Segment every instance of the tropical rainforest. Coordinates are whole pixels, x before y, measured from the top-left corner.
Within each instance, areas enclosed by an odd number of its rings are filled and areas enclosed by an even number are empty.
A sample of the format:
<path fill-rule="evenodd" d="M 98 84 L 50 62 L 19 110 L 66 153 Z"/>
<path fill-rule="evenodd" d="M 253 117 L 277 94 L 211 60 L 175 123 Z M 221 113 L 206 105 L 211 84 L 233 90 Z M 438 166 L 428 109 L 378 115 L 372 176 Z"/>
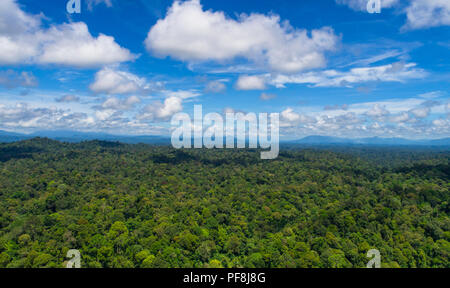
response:
<path fill-rule="evenodd" d="M 138 268 L 210 267 L 214 268 L 249 267 L 287 268 L 303 267 L 338 268 L 365 267 L 368 261 L 367 253 L 371 248 L 380 250 L 382 267 L 450 267 L 450 180 L 450 150 L 400 147 L 284 147 L 276 160 L 260 160 L 260 150 L 204 149 L 176 150 L 168 146 L 95 141 L 76 143 L 64 143 L 42 138 L 0 145 L 0 267 L 17 268 L 66 267 L 68 249 L 79 249 L 81 257 L 81 267 Z"/>

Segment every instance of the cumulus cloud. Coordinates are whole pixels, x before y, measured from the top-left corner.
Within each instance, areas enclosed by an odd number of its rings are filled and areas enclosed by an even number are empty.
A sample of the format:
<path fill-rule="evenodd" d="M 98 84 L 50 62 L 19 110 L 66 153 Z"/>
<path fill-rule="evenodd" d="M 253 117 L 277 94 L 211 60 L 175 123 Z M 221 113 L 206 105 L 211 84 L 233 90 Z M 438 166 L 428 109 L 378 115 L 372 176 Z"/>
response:
<path fill-rule="evenodd" d="M 408 63 L 396 62 L 396 63 L 379 66 L 354 68 L 348 71 L 326 70 L 324 71 L 303 73 L 295 75 L 289 75 L 279 74 L 272 78 L 270 83 L 276 87 L 281 88 L 290 83 L 297 84 L 308 84 L 317 87 L 352 87 L 356 84 L 376 81 L 387 82 L 403 82 L 407 80 L 423 78 L 428 74 L 423 69 L 417 68 L 415 63 Z"/>
<path fill-rule="evenodd" d="M 390 119 L 391 122 L 398 123 L 406 122 L 406 121 L 410 120 L 410 117 L 408 113 L 407 112 L 403 112 L 398 115 L 392 116 Z"/>
<path fill-rule="evenodd" d="M 76 102 L 79 102 L 80 98 L 78 96 L 69 94 L 60 97 L 54 100 L 57 102 L 62 103 Z"/>
<path fill-rule="evenodd" d="M 169 120 L 173 114 L 183 111 L 183 102 L 199 96 L 197 91 L 163 91 L 158 94 L 166 97 L 165 99 L 148 104 L 145 99 L 135 95 L 126 97 L 122 96 L 108 96 L 96 105 L 92 105 L 92 101 L 80 101 L 78 96 L 68 94 L 54 98 L 55 102 L 47 103 L 40 103 L 33 100 L 27 103 L 15 103 L 11 101 L 0 102 L 0 129 L 29 131 L 44 130 L 56 130 L 99 131 L 124 134 L 157 134 L 161 135 L 170 132 L 167 126 L 155 124 Z M 78 102 L 72 105 L 66 103 Z M 51 100 L 47 95 L 46 99 Z"/>
<path fill-rule="evenodd" d="M 424 118 L 428 117 L 428 116 L 430 112 L 430 108 L 428 107 L 419 107 L 421 108 L 416 108 L 410 111 L 415 117 L 420 118 Z"/>
<path fill-rule="evenodd" d="M 118 111 L 128 110 L 132 109 L 135 105 L 141 102 L 140 98 L 136 96 L 131 96 L 125 99 L 120 99 L 116 97 L 112 97 L 108 98 L 102 103 L 100 107 L 101 109 L 110 110 L 120 110 Z"/>
<path fill-rule="evenodd" d="M 10 0 L 2 0 L 0 3 L 0 35 L 14 35 L 21 34 L 27 32 L 31 32 L 35 30 L 39 27 L 41 20 L 41 15 L 30 15 L 21 10 L 17 5 L 16 1 Z"/>
<path fill-rule="evenodd" d="M 212 81 L 208 82 L 204 90 L 208 93 L 220 93 L 225 91 L 226 90 L 226 86 L 222 81 L 218 81 L 218 80 L 216 81 Z"/>
<path fill-rule="evenodd" d="M 0 104 L 0 122 L 2 127 L 7 128 L 26 128 L 31 129 L 35 128 L 42 129 L 70 129 L 72 128 L 76 129 L 84 127 L 85 128 L 93 124 L 93 118 L 84 113 L 80 113 L 78 112 L 74 113 L 69 110 L 54 108 L 49 108 L 33 107 L 25 103 L 17 103 L 14 105 L 6 105 Z"/>
<path fill-rule="evenodd" d="M 97 38 L 91 35 L 86 24 L 82 22 L 57 25 L 54 25 L 47 29 L 41 27 L 40 16 L 30 15 L 21 10 L 15 0 L 3 0 L 0 6 L 0 64 L 51 64 L 64 65 L 78 67 L 95 67 L 134 60 L 137 57 L 128 50 L 116 43 L 113 37 L 101 34 Z"/>
<path fill-rule="evenodd" d="M 348 109 L 348 105 L 346 104 L 339 105 L 337 104 L 335 105 L 326 105 L 324 108 L 325 111 L 342 110 L 346 110 Z"/>
<path fill-rule="evenodd" d="M 95 76 L 95 80 L 89 87 L 92 91 L 97 93 L 114 94 L 123 94 L 134 93 L 140 91 L 142 92 L 150 89 L 150 86 L 146 79 L 137 76 L 131 73 L 107 67 L 97 72 Z"/>
<path fill-rule="evenodd" d="M 9 89 L 14 88 L 21 87 L 25 87 L 29 88 L 31 87 L 35 87 L 39 84 L 36 78 L 33 74 L 32 72 L 28 72 L 24 71 L 19 73 L 15 71 L 11 70 L 7 70 L 5 71 L 0 71 L 0 86 L 2 86 Z"/>
<path fill-rule="evenodd" d="M 310 129 L 310 130 L 315 131 L 320 134 L 331 133 L 328 131 L 337 131 L 333 133 L 353 133 L 356 131 L 364 129 L 364 118 L 352 112 L 349 112 L 344 114 L 331 116 L 327 115 L 323 115 L 316 117 L 315 121 L 306 127 Z"/>
<path fill-rule="evenodd" d="M 441 128 L 446 128 L 444 129 L 450 130 L 449 128 L 450 126 L 450 120 L 448 119 L 437 119 L 433 121 L 433 125 Z"/>
<path fill-rule="evenodd" d="M 390 113 L 386 108 L 386 107 L 379 104 L 375 104 L 372 109 L 366 112 L 366 115 L 371 116 L 369 117 L 377 118 L 386 116 L 390 114 Z"/>
<path fill-rule="evenodd" d="M 419 105 L 409 110 L 409 114 L 410 113 L 416 118 L 422 119 L 428 117 L 432 111 L 433 108 L 438 106 L 442 106 L 441 102 L 433 100 L 426 100 Z M 445 109 L 446 108 L 442 109 L 445 110 Z"/>
<path fill-rule="evenodd" d="M 265 81 L 266 81 L 264 77 L 255 75 L 251 76 L 245 75 L 243 75 L 238 78 L 235 87 L 238 90 L 262 90 L 266 89 L 266 85 Z"/>
<path fill-rule="evenodd" d="M 280 130 L 282 136 L 299 138 L 309 135 L 323 135 L 347 137 L 374 137 L 439 138 L 448 137 L 450 132 L 448 103 L 430 103 L 419 97 L 409 99 L 394 99 L 377 102 L 367 102 L 347 104 L 347 109 L 326 110 L 318 106 L 311 106 L 289 107 L 280 111 Z M 168 94 L 164 100 L 157 101 L 134 113 L 133 106 L 139 103 L 137 98 L 131 97 L 123 98 L 109 97 L 94 110 L 87 109 L 85 113 L 64 108 L 52 107 L 36 107 L 37 104 L 26 104 L 22 103 L 10 104 L 0 104 L 0 129 L 12 130 L 64 129 L 119 132 L 129 134 L 170 133 L 167 126 L 155 132 L 156 127 L 163 124 L 154 124 L 169 120 L 173 113 L 182 112 L 184 99 Z M 417 114 L 417 109 L 430 108 L 428 116 Z M 227 108 L 223 112 L 238 112 L 247 113 Z M 80 103 L 72 107 L 78 109 L 84 109 L 76 106 L 87 105 Z M 68 107 L 64 103 L 59 107 Z"/>
<path fill-rule="evenodd" d="M 197 90 L 179 90 L 175 91 L 169 90 L 163 90 L 162 93 L 167 97 L 175 97 L 179 98 L 183 100 L 197 97 L 201 95 Z"/>
<path fill-rule="evenodd" d="M 183 110 L 183 102 L 190 100 L 197 97 L 202 94 L 195 90 L 182 90 L 174 91 L 167 90 L 161 92 L 166 98 L 162 101 L 156 101 L 146 106 L 136 118 L 142 121 L 159 122 L 167 121 L 175 114 Z"/>
<path fill-rule="evenodd" d="M 444 126 L 450 117 L 445 118 L 445 107 L 447 103 L 429 103 L 420 98 L 410 98 L 408 99 L 392 99 L 384 101 L 374 102 L 365 102 L 350 104 L 333 105 L 328 109 L 324 109 L 318 106 L 310 106 L 288 107 L 280 112 L 280 129 L 282 136 L 292 138 L 299 138 L 311 135 L 323 135 L 355 138 L 362 137 L 371 137 L 375 136 L 384 137 L 429 138 L 435 138 L 448 137 L 449 128 Z M 413 114 L 416 108 L 423 108 L 428 106 L 430 110 L 428 117 L 420 118 Z"/>
<path fill-rule="evenodd" d="M 406 8 L 407 22 L 404 27 L 404 29 L 417 29 L 433 27 L 442 26 L 446 26 L 450 25 L 450 1 L 446 0 L 413 0 L 410 5 Z"/>
<path fill-rule="evenodd" d="M 157 101 L 152 104 L 145 107 L 143 113 L 137 117 L 141 120 L 160 121 L 166 121 L 176 113 L 183 111 L 182 100 L 183 99 L 173 96 L 163 100 L 165 102 Z"/>
<path fill-rule="evenodd" d="M 225 107 L 222 111 L 222 113 L 225 117 L 227 113 L 237 114 L 240 113 L 245 114 L 249 113 L 245 111 L 240 109 L 235 109 L 231 107 Z"/>
<path fill-rule="evenodd" d="M 263 93 L 260 95 L 260 99 L 264 101 L 266 101 L 274 99 L 277 97 L 275 94 Z"/>
<path fill-rule="evenodd" d="M 299 114 L 294 112 L 292 108 L 287 108 L 287 109 L 281 112 L 281 115 L 282 119 L 286 120 L 290 122 L 294 122 L 299 120 L 300 119 L 300 115 Z"/>
<path fill-rule="evenodd" d="M 95 5 L 104 4 L 108 7 L 112 7 L 112 0 L 87 0 L 87 4 L 88 10 L 92 11 Z"/>
<path fill-rule="evenodd" d="M 297 113 L 293 108 L 289 107 L 288 107 L 280 113 L 281 116 L 280 127 L 285 129 L 295 127 L 299 128 L 302 127 L 303 129 L 308 128 L 310 128 L 317 123 L 317 119 L 316 119 L 310 115 L 301 113 Z"/>
<path fill-rule="evenodd" d="M 449 122 L 450 116 L 446 114 L 446 103 L 424 101 L 420 98 L 411 98 L 409 99 L 394 99 L 376 102 L 364 102 L 345 105 L 348 109 L 325 110 L 315 106 L 290 107 L 280 112 L 281 116 L 280 128 L 281 134 L 285 136 L 298 138 L 310 135 L 322 135 L 346 137 L 371 137 L 375 136 L 386 137 L 427 138 L 439 138 L 448 137 L 450 130 Z"/>
<path fill-rule="evenodd" d="M 442 91 L 431 91 L 433 92 L 429 92 L 418 95 L 419 97 L 427 99 L 432 99 L 441 97 L 445 95 L 446 93 Z"/>
<path fill-rule="evenodd" d="M 286 22 L 281 22 L 279 16 L 273 15 L 268 16 L 260 14 L 240 15 L 236 21 L 228 17 L 222 12 L 204 11 L 199 0 L 192 0 L 183 2 L 175 1 L 167 13 L 164 19 L 160 19 L 150 30 L 146 39 L 145 44 L 148 51 L 160 57 L 170 56 L 176 59 L 184 61 L 205 61 L 212 60 L 221 62 L 234 59 L 238 57 L 245 58 L 256 63 L 268 65 L 272 70 L 288 73 L 322 67 L 326 64 L 324 52 L 335 48 L 338 41 L 337 37 L 331 28 L 324 28 L 311 31 L 309 36 L 307 31 L 293 28 Z"/>
<path fill-rule="evenodd" d="M 42 48 L 38 57 L 37 62 L 45 64 L 58 64 L 79 67 L 97 67 L 103 65 L 129 61 L 135 59 L 135 55 L 131 54 L 128 50 L 121 47 L 116 43 L 113 37 L 101 34 L 97 37 L 93 37 L 90 33 L 86 24 L 82 22 L 65 24 L 54 26 L 47 30 L 40 33 L 37 40 L 41 42 Z"/>

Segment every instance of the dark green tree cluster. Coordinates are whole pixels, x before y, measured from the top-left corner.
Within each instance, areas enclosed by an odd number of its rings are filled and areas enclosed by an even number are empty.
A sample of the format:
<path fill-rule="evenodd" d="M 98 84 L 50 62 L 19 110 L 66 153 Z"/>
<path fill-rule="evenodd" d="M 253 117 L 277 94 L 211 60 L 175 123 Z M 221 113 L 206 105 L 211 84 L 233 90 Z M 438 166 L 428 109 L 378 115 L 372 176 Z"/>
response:
<path fill-rule="evenodd" d="M 45 139 L 35 139 L 27 141 L 0 145 L 0 267 L 64 267 L 68 249 L 80 249 L 82 267 L 337 267 L 365 267 L 369 260 L 366 256 L 368 249 L 380 250 L 383 267 L 450 267 L 450 192 L 450 153 L 445 151 L 421 151 L 410 149 L 355 148 L 338 151 L 327 149 L 287 149 L 282 151 L 279 158 L 269 161 L 259 159 L 260 151 L 248 150 L 175 150 L 169 147 L 144 145 L 132 145 L 95 141 L 76 144 L 61 143 Z"/>

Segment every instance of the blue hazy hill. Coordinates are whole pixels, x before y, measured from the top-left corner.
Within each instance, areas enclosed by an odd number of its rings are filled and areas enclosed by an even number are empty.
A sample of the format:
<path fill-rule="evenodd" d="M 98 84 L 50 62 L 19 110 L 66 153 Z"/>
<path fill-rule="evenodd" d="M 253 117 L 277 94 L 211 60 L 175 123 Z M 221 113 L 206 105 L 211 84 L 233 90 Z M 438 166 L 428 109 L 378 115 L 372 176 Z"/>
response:
<path fill-rule="evenodd" d="M 147 144 L 160 144 L 158 145 L 170 144 L 170 137 L 164 136 L 149 136 L 115 135 L 104 133 L 88 132 L 66 131 L 40 131 L 29 134 L 22 134 L 13 132 L 9 132 L 0 130 L 0 142 L 14 142 L 38 137 L 42 137 L 64 142 L 78 142 L 95 140 L 108 141 L 118 141 L 123 143 L 132 144 L 142 143 Z M 367 145 L 390 146 L 450 146 L 450 138 L 435 139 L 412 140 L 401 138 L 384 138 L 380 137 L 360 138 L 355 139 L 326 136 L 309 136 L 301 139 L 288 141 L 281 141 L 282 144 L 297 145 Z"/>

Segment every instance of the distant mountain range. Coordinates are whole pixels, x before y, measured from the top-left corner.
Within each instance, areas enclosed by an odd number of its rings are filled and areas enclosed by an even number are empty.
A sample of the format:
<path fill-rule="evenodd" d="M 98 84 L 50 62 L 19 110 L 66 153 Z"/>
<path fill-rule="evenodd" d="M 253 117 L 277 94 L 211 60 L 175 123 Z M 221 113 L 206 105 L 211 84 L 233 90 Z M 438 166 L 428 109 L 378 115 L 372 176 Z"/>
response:
<path fill-rule="evenodd" d="M 22 134 L 10 132 L 2 131 L 0 129 L 0 142 L 12 142 L 30 139 L 38 137 L 47 138 L 59 141 L 66 142 L 76 142 L 96 140 L 107 141 L 118 141 L 123 143 L 134 144 L 140 143 L 151 144 L 170 144 L 170 138 L 161 136 L 132 136 L 114 135 L 103 133 L 87 132 L 65 131 L 40 131 L 30 134 Z"/>
<path fill-rule="evenodd" d="M 402 138 L 383 138 L 379 137 L 363 138 L 352 139 L 326 136 L 309 136 L 299 140 L 289 141 L 284 142 L 290 144 L 325 145 L 373 145 L 396 146 L 450 146 L 450 138 L 439 139 L 433 140 L 424 139 L 420 140 L 410 140 Z"/>
<path fill-rule="evenodd" d="M 38 137 L 42 137 L 65 142 L 76 142 L 96 140 L 109 141 L 118 141 L 123 143 L 134 144 L 140 143 L 161 145 L 170 144 L 170 137 L 160 136 L 134 136 L 114 135 L 103 133 L 87 132 L 65 131 L 41 131 L 30 134 L 23 134 L 4 131 L 0 130 L 0 142 L 12 142 L 30 139 Z M 450 138 L 431 140 L 424 139 L 422 140 L 411 140 L 400 138 L 385 138 L 377 137 L 352 139 L 326 136 L 309 136 L 298 140 L 282 141 L 282 144 L 293 145 L 367 145 L 390 146 L 450 146 Z"/>

